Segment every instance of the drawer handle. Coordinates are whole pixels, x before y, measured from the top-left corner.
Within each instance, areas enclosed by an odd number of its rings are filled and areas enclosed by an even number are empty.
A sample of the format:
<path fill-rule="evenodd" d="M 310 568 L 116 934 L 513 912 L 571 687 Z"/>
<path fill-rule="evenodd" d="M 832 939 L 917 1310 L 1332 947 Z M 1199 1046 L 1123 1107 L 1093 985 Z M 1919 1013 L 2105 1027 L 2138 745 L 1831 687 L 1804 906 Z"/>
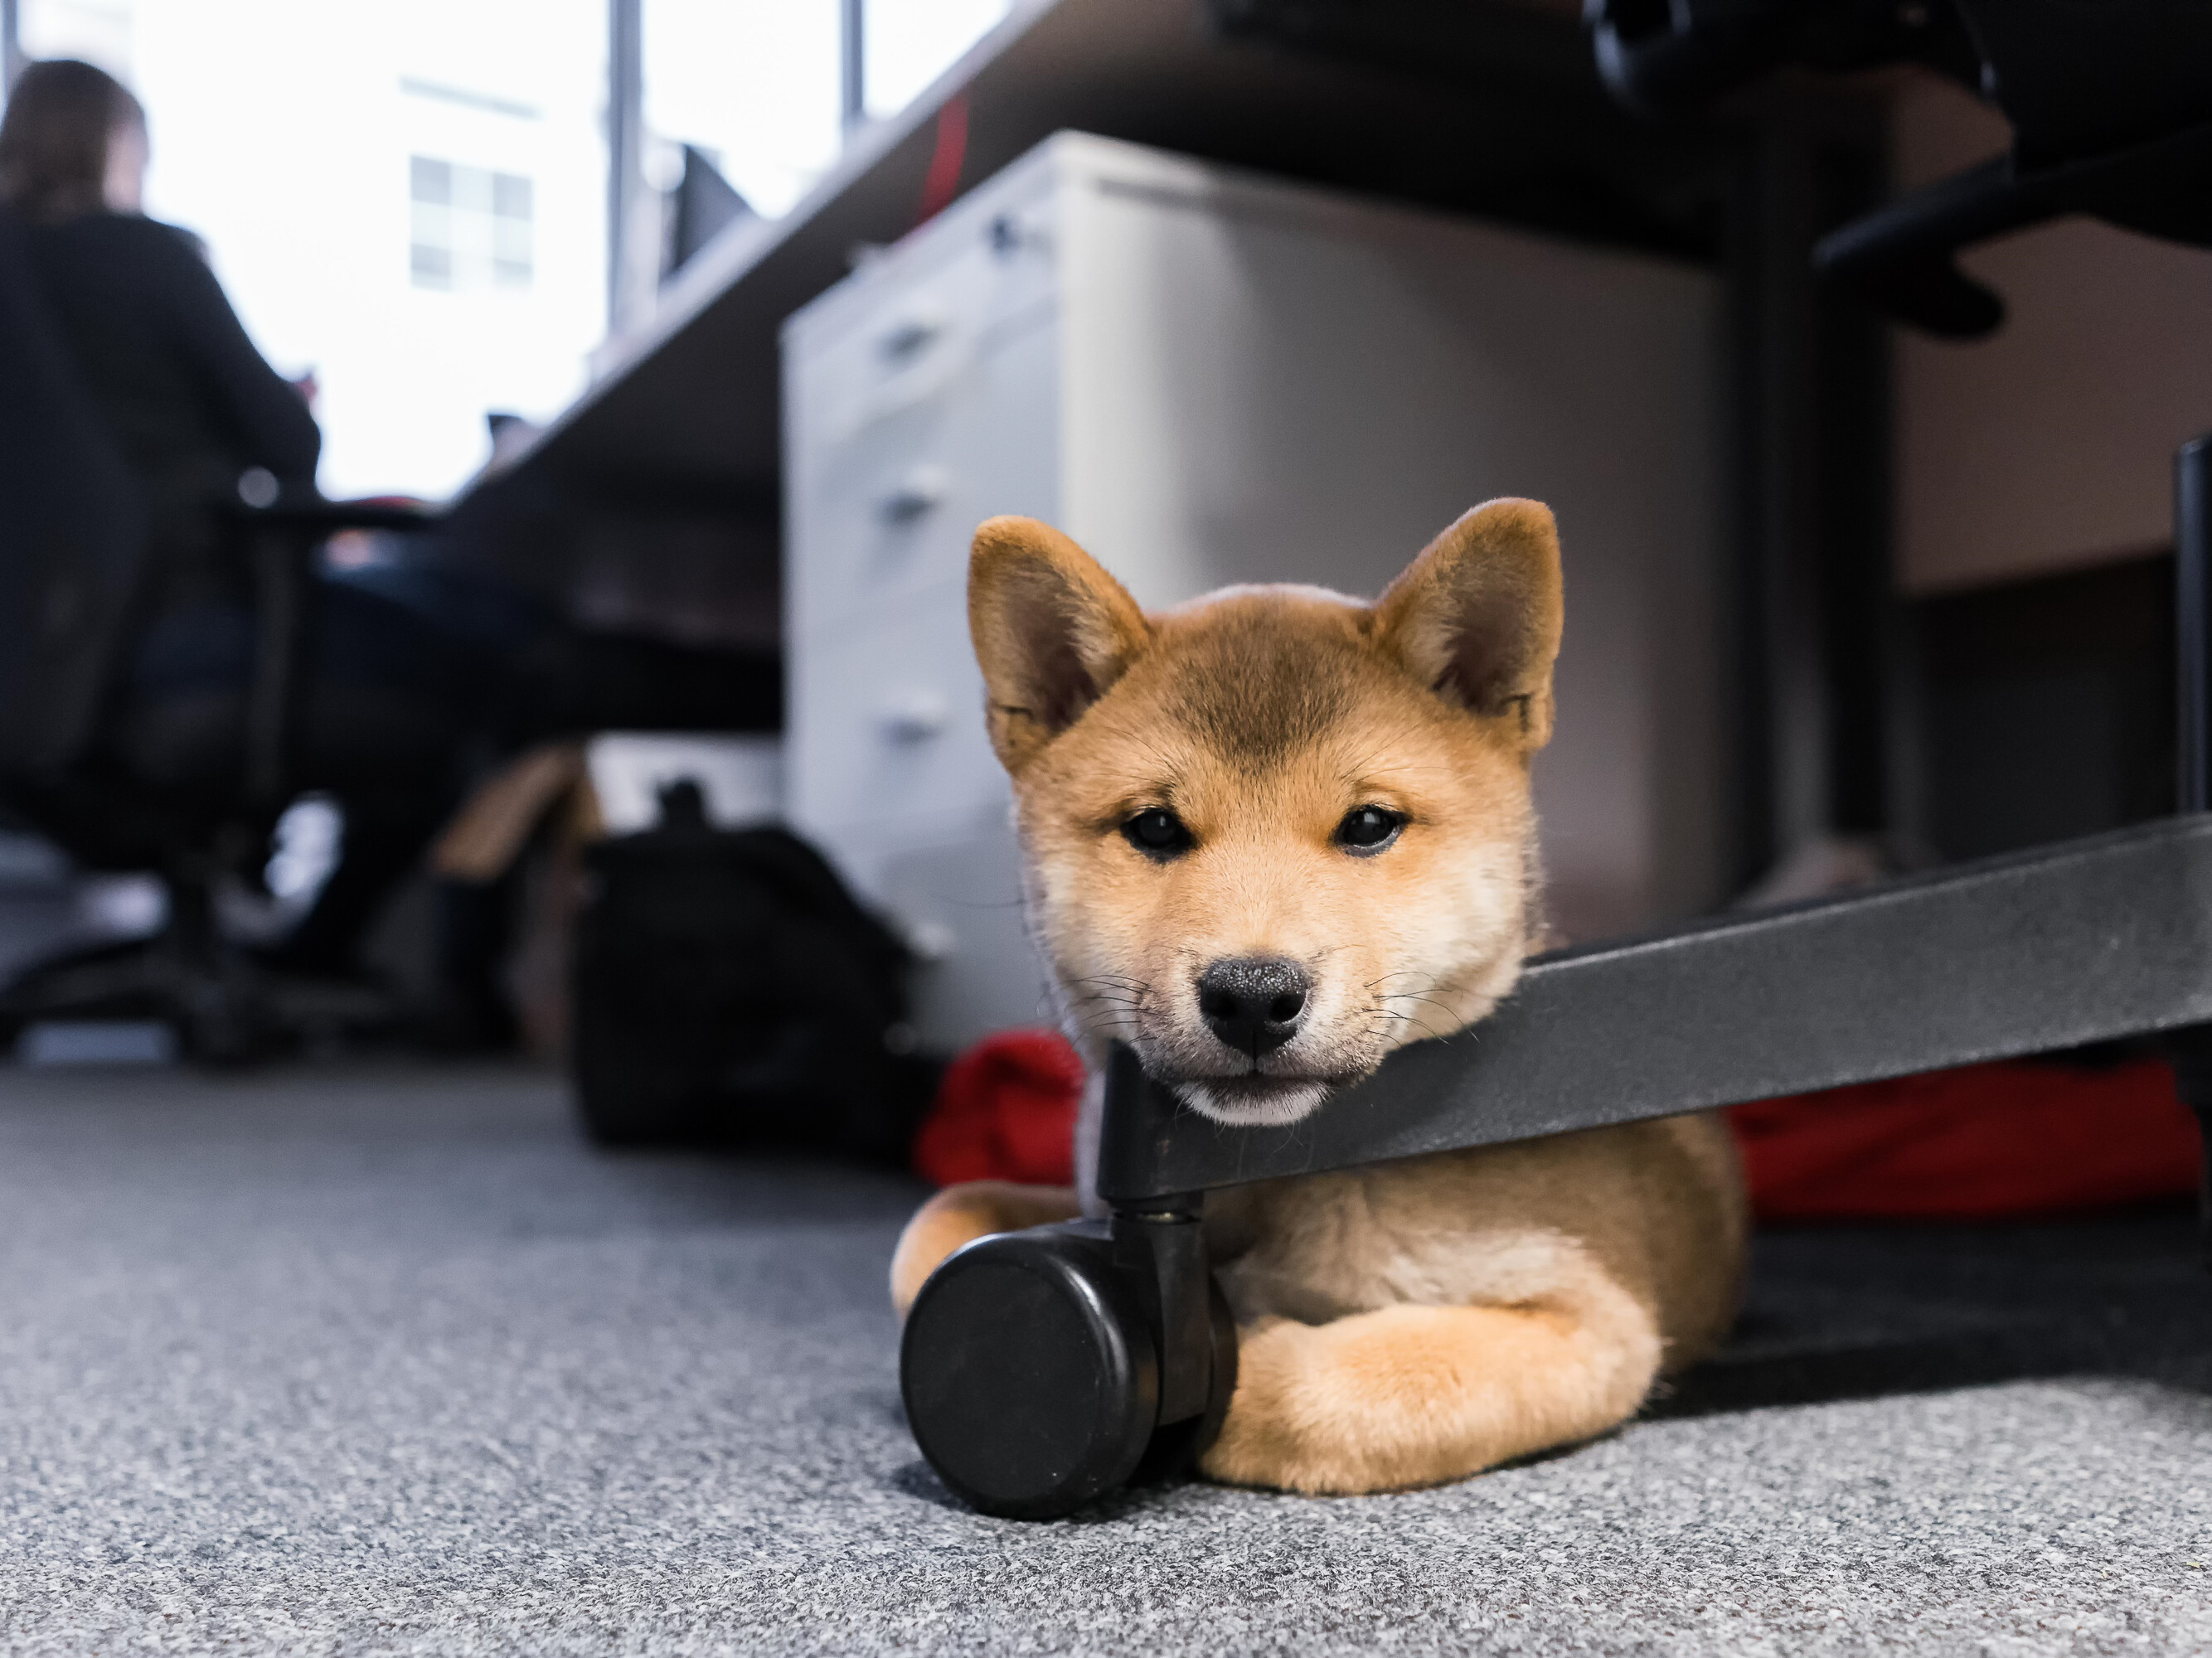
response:
<path fill-rule="evenodd" d="M 924 465 L 915 468 L 889 493 L 878 502 L 878 517 L 893 525 L 908 525 L 941 506 L 950 492 L 951 478 L 940 466 Z"/>
<path fill-rule="evenodd" d="M 950 725 L 951 710 L 945 697 L 933 691 L 918 690 L 896 695 L 886 701 L 879 713 L 879 725 L 886 739 L 906 746 L 925 742 L 941 735 Z"/>
<path fill-rule="evenodd" d="M 945 322 L 941 317 L 917 313 L 896 322 L 883 335 L 878 343 L 881 355 L 896 363 L 910 361 L 939 339 L 945 331 Z"/>

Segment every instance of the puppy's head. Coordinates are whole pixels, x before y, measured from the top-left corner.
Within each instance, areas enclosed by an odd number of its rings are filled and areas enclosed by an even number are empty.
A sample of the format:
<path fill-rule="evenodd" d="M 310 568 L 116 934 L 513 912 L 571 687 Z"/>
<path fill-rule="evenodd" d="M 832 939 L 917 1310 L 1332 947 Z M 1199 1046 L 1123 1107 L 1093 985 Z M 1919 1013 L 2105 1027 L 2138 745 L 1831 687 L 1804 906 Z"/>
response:
<path fill-rule="evenodd" d="M 1071 1025 L 1094 1049 L 1119 1038 L 1196 1109 L 1227 1123 L 1292 1122 L 1404 1041 L 1449 1031 L 1485 1013 L 1513 982 L 1531 929 L 1535 841 L 1528 767 L 1552 725 L 1551 680 L 1562 622 L 1560 564 L 1553 515 L 1540 504 L 1508 499 L 1478 507 L 1443 532 L 1374 604 L 1304 587 L 1235 587 L 1150 616 L 1080 547 L 1033 519 L 994 519 L 977 531 L 970 567 L 969 620 L 987 688 L 991 740 L 1013 780 L 1034 922 L 1050 956 Z"/>

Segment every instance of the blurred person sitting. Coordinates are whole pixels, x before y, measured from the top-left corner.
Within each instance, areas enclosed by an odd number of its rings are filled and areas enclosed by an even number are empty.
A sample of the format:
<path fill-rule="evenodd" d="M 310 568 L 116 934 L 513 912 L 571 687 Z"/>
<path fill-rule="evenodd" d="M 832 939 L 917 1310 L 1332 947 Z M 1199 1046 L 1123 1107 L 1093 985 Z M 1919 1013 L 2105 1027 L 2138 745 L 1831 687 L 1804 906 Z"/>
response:
<path fill-rule="evenodd" d="M 145 589 L 135 596 L 134 640 L 111 699 L 105 738 L 133 775 L 161 780 L 176 761 L 225 744 L 240 749 L 256 643 L 251 576 L 216 513 L 257 467 L 283 488 L 312 491 L 322 437 L 302 393 L 267 364 L 246 334 L 194 236 L 142 213 L 149 141 L 143 107 L 124 86 L 92 64 L 57 59 L 26 67 L 0 119 L 0 206 L 18 216 L 33 278 L 64 349 L 142 491 L 150 528 Z M 473 629 L 440 627 L 436 608 L 324 580 L 311 605 L 299 715 L 298 784 L 334 794 L 346 815 L 346 858 L 283 953 L 296 969 L 346 972 L 369 910 L 447 809 L 453 791 L 454 747 L 492 687 L 500 629 L 526 629 L 526 617 L 465 612 Z"/>
<path fill-rule="evenodd" d="M 135 775 L 161 779 L 171 756 L 205 752 L 210 741 L 242 749 L 255 647 L 252 580 L 217 514 L 256 468 L 290 491 L 311 493 L 322 439 L 305 394 L 268 365 L 246 335 L 194 235 L 142 212 L 150 144 L 143 106 L 118 81 L 87 63 L 52 59 L 24 69 L 0 118 L 0 209 L 19 221 L 33 278 L 64 349 L 143 494 L 151 525 L 146 591 L 134 597 L 139 622 L 103 723 L 105 741 Z M 581 635 L 508 585 L 441 568 L 427 544 L 390 558 L 317 568 L 301 657 L 291 783 L 334 797 L 344 814 L 344 855 L 312 910 L 273 955 L 293 970 L 347 975 L 380 902 L 456 805 L 472 768 L 520 743 L 568 732 L 623 726 L 773 728 L 780 723 L 780 673 L 772 656 L 742 656 Z"/>

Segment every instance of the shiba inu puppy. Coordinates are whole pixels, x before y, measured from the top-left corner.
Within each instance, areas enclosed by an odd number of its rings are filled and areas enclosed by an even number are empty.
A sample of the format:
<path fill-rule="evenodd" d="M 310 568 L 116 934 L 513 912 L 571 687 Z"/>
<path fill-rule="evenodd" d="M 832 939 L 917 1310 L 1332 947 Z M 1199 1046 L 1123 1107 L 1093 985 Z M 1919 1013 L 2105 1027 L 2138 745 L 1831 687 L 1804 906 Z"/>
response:
<path fill-rule="evenodd" d="M 1121 1039 L 1194 1110 L 1227 1124 L 1295 1122 L 1402 1043 L 1478 1022 L 1510 990 L 1540 926 L 1530 762 L 1553 729 L 1552 676 L 1564 616 L 1559 551 L 1552 513 L 1534 501 L 1498 500 L 1454 523 L 1372 604 L 1307 586 L 1237 586 L 1151 616 L 1073 542 L 1032 519 L 993 519 L 974 538 L 969 607 L 993 744 L 1012 780 L 1033 924 L 1056 977 L 1066 1024 L 1093 1066 L 1078 1145 L 1079 1190 L 1092 1188 L 1105 1044 Z M 1710 1350 L 1735 1314 L 1746 1212 L 1732 1146 L 1717 1120 L 1689 1115 L 1228 1189 L 1208 1199 L 1207 1242 L 1239 1327 L 1239 1378 L 1222 1432 L 1201 1465 L 1216 1479 L 1308 1492 L 1361 1492 L 1434 1484 L 1605 1431 L 1636 1412 L 1660 1374 Z M 1073 1218 L 1079 1191 L 981 1182 L 940 1192 L 908 1224 L 891 1269 L 901 1313 L 946 1254 L 981 1235 Z"/>

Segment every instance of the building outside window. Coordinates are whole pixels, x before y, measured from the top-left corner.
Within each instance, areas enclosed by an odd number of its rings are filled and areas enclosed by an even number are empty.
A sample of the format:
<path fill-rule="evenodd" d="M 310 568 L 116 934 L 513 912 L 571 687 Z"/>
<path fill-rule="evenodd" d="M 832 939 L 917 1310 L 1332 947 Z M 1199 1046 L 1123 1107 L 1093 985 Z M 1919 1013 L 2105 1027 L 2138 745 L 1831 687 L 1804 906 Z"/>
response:
<path fill-rule="evenodd" d="M 532 272 L 532 180 L 525 175 L 464 165 L 437 158 L 416 155 L 409 157 L 411 211 L 410 271 L 415 287 L 449 292 L 488 287 L 520 289 L 530 287 Z"/>

